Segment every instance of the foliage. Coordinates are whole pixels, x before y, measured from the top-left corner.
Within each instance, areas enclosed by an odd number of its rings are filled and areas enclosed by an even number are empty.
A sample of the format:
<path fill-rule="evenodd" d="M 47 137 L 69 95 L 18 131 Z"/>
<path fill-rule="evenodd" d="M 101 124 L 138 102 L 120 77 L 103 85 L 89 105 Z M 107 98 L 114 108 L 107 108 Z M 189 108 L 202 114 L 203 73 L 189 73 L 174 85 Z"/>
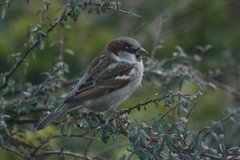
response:
<path fill-rule="evenodd" d="M 51 17 L 50 10 L 54 2 L 44 0 L 43 5 L 39 12 L 40 22 L 30 26 L 27 32 L 27 39 L 21 51 L 11 55 L 11 65 L 9 70 L 0 72 L 0 142 L 1 154 L 7 158 L 24 159 L 35 160 L 33 159 L 52 158 L 66 159 L 71 156 L 77 159 L 100 159 L 117 157 L 122 160 L 133 159 L 234 159 L 240 159 L 239 142 L 227 141 L 226 137 L 239 133 L 240 127 L 238 123 L 240 111 L 238 107 L 228 107 L 222 115 L 217 118 L 221 119 L 198 127 L 194 119 L 198 109 L 205 106 L 201 100 L 209 91 L 222 89 L 227 93 L 233 96 L 237 101 L 240 97 L 240 93 L 232 87 L 221 81 L 221 76 L 225 78 L 225 74 L 217 70 L 202 71 L 211 51 L 211 45 L 199 46 L 194 53 L 189 54 L 178 45 L 171 55 L 159 60 L 158 55 L 165 43 L 159 38 L 163 27 L 165 17 L 161 15 L 161 23 L 157 23 L 152 41 L 151 59 L 146 60 L 145 69 L 145 88 L 151 82 L 153 86 L 150 90 L 156 92 L 154 96 L 148 96 L 147 91 L 143 91 L 144 99 L 139 95 L 136 104 L 118 111 L 102 114 L 87 113 L 80 111 L 71 112 L 42 131 L 37 132 L 33 130 L 33 125 L 45 114 L 51 111 L 61 103 L 61 95 L 69 89 L 76 81 L 71 79 L 68 75 L 70 64 L 66 61 L 67 56 L 75 57 L 76 55 L 73 49 L 66 48 L 67 44 L 66 38 L 68 30 L 75 30 L 71 26 L 75 25 L 77 21 L 81 21 L 81 14 L 88 16 L 95 16 L 110 13 L 109 17 L 121 13 L 122 17 L 132 16 L 137 19 L 140 15 L 121 9 L 123 5 L 118 1 L 80 0 L 68 0 L 60 5 L 57 18 L 55 13 Z M 48 71 L 43 73 L 45 79 L 37 84 L 20 78 L 25 74 L 20 72 L 20 76 L 14 77 L 18 70 L 27 70 L 29 65 L 27 57 L 32 55 L 37 57 L 43 51 L 50 50 L 54 45 L 59 51 L 51 57 L 56 59 Z M 15 1 L 0 1 L 2 12 L 2 18 L 6 19 Z M 143 114 L 143 118 L 137 118 L 135 114 Z M 56 36 L 57 40 L 50 39 L 52 35 Z M 110 152 L 120 149 L 116 154 Z M 35 2 L 27 0 L 26 4 Z M 57 31 L 57 37 L 53 32 Z M 38 58 L 34 58 L 37 64 Z M 67 141 L 71 143 L 69 148 Z"/>

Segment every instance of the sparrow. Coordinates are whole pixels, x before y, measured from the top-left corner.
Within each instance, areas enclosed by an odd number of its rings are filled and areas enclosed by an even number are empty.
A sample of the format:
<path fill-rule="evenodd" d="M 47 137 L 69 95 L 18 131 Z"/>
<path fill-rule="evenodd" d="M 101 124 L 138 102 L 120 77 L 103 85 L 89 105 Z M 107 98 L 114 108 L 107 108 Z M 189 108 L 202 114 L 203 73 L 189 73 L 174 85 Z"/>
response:
<path fill-rule="evenodd" d="M 35 128 L 36 130 L 40 130 L 46 127 L 47 125 L 60 116 L 70 111 L 83 108 L 95 113 L 116 109 L 120 104 L 131 96 L 141 84 L 142 79 L 143 75 L 144 67 L 142 57 L 148 57 L 148 53 L 137 40 L 129 37 L 120 37 L 110 41 L 103 50 L 101 55 L 95 58 L 90 64 L 83 75 L 78 81 L 74 87 L 72 88 L 64 99 L 62 104 L 52 112 L 36 123 Z"/>

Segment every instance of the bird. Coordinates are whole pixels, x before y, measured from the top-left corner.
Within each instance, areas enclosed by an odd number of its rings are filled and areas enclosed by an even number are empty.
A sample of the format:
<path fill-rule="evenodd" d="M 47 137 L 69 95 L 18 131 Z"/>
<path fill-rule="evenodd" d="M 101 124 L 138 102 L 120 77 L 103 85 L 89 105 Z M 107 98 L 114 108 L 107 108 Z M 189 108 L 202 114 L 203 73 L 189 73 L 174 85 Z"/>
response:
<path fill-rule="evenodd" d="M 148 53 L 142 46 L 138 41 L 133 38 L 129 37 L 119 37 L 114 39 L 107 43 L 107 44 L 99 56 L 96 57 L 88 66 L 83 75 L 67 94 L 63 100 L 62 104 L 49 114 L 42 119 L 37 122 L 34 126 L 35 130 L 40 130 L 44 128 L 49 124 L 59 117 L 70 111 L 77 109 L 86 109 L 90 112 L 97 113 L 102 113 L 111 110 L 115 110 L 120 104 L 131 96 L 135 92 L 142 82 L 144 69 L 143 60 L 144 57 L 148 57 Z"/>

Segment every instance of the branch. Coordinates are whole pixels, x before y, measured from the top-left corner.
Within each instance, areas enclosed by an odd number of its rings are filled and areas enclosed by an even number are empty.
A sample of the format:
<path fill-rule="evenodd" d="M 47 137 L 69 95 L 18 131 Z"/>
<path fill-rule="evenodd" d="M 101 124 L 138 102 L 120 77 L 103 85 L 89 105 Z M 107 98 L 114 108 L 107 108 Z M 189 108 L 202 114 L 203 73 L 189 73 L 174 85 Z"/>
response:
<path fill-rule="evenodd" d="M 77 137 L 89 139 L 96 139 L 95 137 L 87 136 L 88 135 L 85 135 L 89 133 L 87 132 L 82 134 L 78 134 L 66 135 L 68 134 L 60 135 L 55 135 L 47 137 L 44 141 L 43 139 L 40 144 L 34 148 L 34 149 L 31 153 L 31 155 L 35 155 L 39 149 L 41 149 L 44 145 L 50 141 L 55 138 L 70 137 Z"/>
<path fill-rule="evenodd" d="M 133 16 L 140 18 L 141 16 L 135 13 L 127 11 L 120 9 L 118 9 L 119 12 L 125 14 Z"/>
<path fill-rule="evenodd" d="M 159 103 L 159 102 L 164 100 L 168 98 L 175 97 L 193 97 L 196 95 L 190 94 L 184 94 L 180 92 L 176 92 L 178 93 L 173 93 L 164 95 L 150 100 L 148 100 L 142 103 L 137 104 L 133 106 L 123 110 L 118 113 L 117 116 L 123 115 L 126 114 L 131 114 L 129 113 L 136 109 L 139 111 L 140 111 L 142 107 L 143 108 L 146 110 L 146 106 L 153 103 L 154 104 Z M 111 122 L 117 118 L 118 117 L 114 117 L 110 119 L 107 122 L 101 126 L 97 128 L 98 130 L 101 129 L 101 128 L 106 126 L 108 122 Z"/>
<path fill-rule="evenodd" d="M 203 139 L 204 139 L 216 128 L 221 124 L 226 121 L 230 118 L 238 113 L 237 111 L 236 113 L 232 113 L 226 116 L 221 120 L 216 123 L 209 128 L 207 128 L 207 130 L 205 134 L 203 135 Z"/>
<path fill-rule="evenodd" d="M 11 152 L 25 159 L 29 158 L 30 156 L 30 155 L 27 149 L 26 148 L 26 147 L 30 147 L 31 148 L 35 146 L 32 145 L 27 143 L 27 142 L 19 140 L 13 137 L 13 136 L 10 132 L 10 131 L 6 130 L 8 131 L 4 131 L 7 132 L 3 134 L 2 138 L 8 142 L 8 144 L 11 144 L 16 149 L 12 149 L 2 146 L 1 144 L 0 147 L 1 147 L 6 151 Z M 19 154 L 17 151 L 17 150 L 20 152 Z M 20 147 L 20 146 L 24 146 L 25 147 Z"/>
<path fill-rule="evenodd" d="M 179 107 L 179 103 L 177 104 L 171 108 L 160 117 L 160 120 L 162 120 L 172 111 Z"/>
<path fill-rule="evenodd" d="M 193 95 L 191 94 L 184 94 L 180 92 L 176 92 L 178 93 L 168 94 L 164 95 L 156 98 L 154 99 L 149 100 L 143 103 L 137 104 L 131 107 L 124 110 L 120 111 L 119 115 L 124 115 L 122 114 L 128 113 L 128 114 L 133 110 L 137 109 L 140 110 L 142 106 L 143 108 L 147 107 L 145 106 L 152 103 L 157 103 L 164 100 L 168 98 L 175 97 L 193 97 Z"/>
<path fill-rule="evenodd" d="M 2 148 L 4 151 L 15 154 L 16 155 L 19 157 L 24 158 L 22 159 L 26 159 L 25 156 L 15 151 L 9 149 L 1 145 L 0 148 Z"/>
<path fill-rule="evenodd" d="M 22 57 L 19 59 L 17 61 L 7 73 L 5 73 L 5 80 L 1 87 L 1 88 L 5 88 L 7 85 L 10 78 L 21 64 L 22 64 L 31 51 L 38 46 L 49 33 L 59 24 L 63 21 L 67 19 L 72 14 L 73 10 L 71 7 L 70 10 L 67 11 L 67 10 L 69 7 L 70 6 L 66 6 L 63 13 L 62 13 L 60 17 L 58 17 L 56 21 L 45 31 L 41 38 L 37 40 L 32 44 L 29 46 L 28 44 L 23 50 L 21 53 L 22 53 Z M 121 13 L 122 13 L 135 16 L 137 17 L 141 17 L 140 16 L 134 13 L 130 12 L 118 8 L 111 7 L 107 7 L 108 10 L 111 10 L 115 12 L 118 11 Z M 102 7 L 101 4 L 89 4 L 91 3 L 87 4 L 93 6 L 98 7 Z"/>
<path fill-rule="evenodd" d="M 92 139 L 89 139 L 89 141 L 84 152 L 84 156 L 87 157 L 88 153 L 89 150 L 93 142 L 94 138 L 90 138 Z M 95 131 L 92 136 L 93 137 L 95 137 L 96 133 Z"/>
<path fill-rule="evenodd" d="M 153 35 L 153 41 L 154 39 L 153 44 L 153 45 L 151 53 L 151 58 L 154 59 L 155 57 L 156 52 L 159 48 L 159 44 L 160 40 L 161 37 L 160 37 L 162 33 L 163 29 L 164 22 L 166 18 L 166 17 L 163 16 L 161 20 L 159 22 L 156 28 L 156 30 Z"/>
<path fill-rule="evenodd" d="M 141 16 L 138 14 L 128 11 L 124 10 L 119 8 L 119 5 L 117 1 L 114 5 L 111 5 L 107 6 L 107 9 L 114 12 L 115 14 L 118 10 L 118 12 L 128 15 L 133 16 L 140 18 Z M 102 4 L 100 3 L 91 4 L 92 6 L 97 7 L 103 7 L 104 1 Z"/>
<path fill-rule="evenodd" d="M 83 155 L 76 153 L 68 151 L 51 150 L 49 151 L 45 151 L 42 153 L 35 156 L 39 156 L 37 157 L 41 156 L 56 155 L 64 155 L 71 156 L 75 158 L 78 158 L 86 160 L 94 160 L 98 158 L 88 157 L 86 157 Z"/>
<path fill-rule="evenodd" d="M 17 69 L 24 61 L 31 51 L 38 46 L 49 33 L 59 24 L 63 21 L 65 20 L 71 15 L 72 11 L 73 10 L 66 11 L 67 8 L 65 8 L 64 11 L 60 17 L 58 17 L 56 21 L 46 30 L 45 34 L 42 34 L 42 38 L 39 39 L 29 46 L 28 44 L 26 47 L 27 48 L 24 48 L 22 52 L 23 56 L 18 60 L 17 61 L 12 67 L 6 74 L 5 77 L 5 81 L 3 85 L 0 87 L 2 88 L 6 87 L 10 78 Z"/>
<path fill-rule="evenodd" d="M 220 88 L 226 91 L 234 96 L 238 99 L 240 99 L 240 91 L 239 91 L 236 89 L 226 84 L 220 82 L 211 78 L 206 78 L 210 81 L 219 88 Z"/>
<path fill-rule="evenodd" d="M 23 124 L 21 125 L 31 123 L 35 123 L 39 120 L 35 119 L 12 119 L 9 121 L 13 121 L 14 123 Z M 7 122 L 8 122 L 8 121 L 7 120 Z"/>

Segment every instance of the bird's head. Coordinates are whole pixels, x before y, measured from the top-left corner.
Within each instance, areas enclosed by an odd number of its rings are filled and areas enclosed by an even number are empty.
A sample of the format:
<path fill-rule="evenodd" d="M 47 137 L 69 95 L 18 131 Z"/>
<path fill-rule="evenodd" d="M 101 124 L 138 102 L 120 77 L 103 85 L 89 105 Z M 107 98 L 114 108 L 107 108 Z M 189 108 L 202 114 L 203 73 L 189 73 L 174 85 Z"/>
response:
<path fill-rule="evenodd" d="M 114 39 L 109 42 L 105 49 L 106 49 L 106 53 L 113 54 L 119 58 L 121 59 L 134 60 L 141 61 L 142 59 L 142 57 L 148 57 L 148 53 L 137 40 L 134 39 L 129 37 L 121 37 Z"/>

